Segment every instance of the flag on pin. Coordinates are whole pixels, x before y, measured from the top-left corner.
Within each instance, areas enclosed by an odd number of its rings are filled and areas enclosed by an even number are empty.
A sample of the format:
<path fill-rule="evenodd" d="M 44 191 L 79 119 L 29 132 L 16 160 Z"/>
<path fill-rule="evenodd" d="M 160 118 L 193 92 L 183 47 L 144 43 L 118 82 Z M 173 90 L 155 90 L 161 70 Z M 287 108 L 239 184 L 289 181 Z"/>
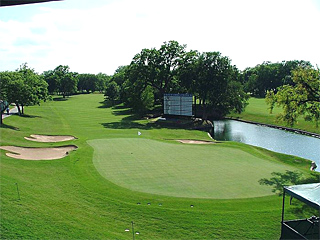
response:
<path fill-rule="evenodd" d="M 138 130 L 138 136 L 142 135 L 141 134 L 140 130 L 139 132 Z"/>

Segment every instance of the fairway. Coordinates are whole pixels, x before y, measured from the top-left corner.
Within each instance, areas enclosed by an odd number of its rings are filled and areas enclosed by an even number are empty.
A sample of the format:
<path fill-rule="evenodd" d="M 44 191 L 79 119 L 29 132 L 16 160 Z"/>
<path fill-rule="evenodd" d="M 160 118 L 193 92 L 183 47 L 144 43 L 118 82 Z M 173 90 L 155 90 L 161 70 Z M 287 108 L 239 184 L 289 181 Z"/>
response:
<path fill-rule="evenodd" d="M 4 120 L 4 126 L 0 128 L 0 145 L 30 149 L 58 148 L 67 144 L 77 146 L 76 150 L 60 159 L 52 160 L 29 161 L 8 157 L 5 150 L 0 150 L 0 203 L 1 207 L 0 222 L 0 234 L 3 239 L 132 239 L 131 222 L 140 234 L 135 236 L 136 240 L 147 239 L 279 239 L 280 229 L 282 199 L 271 192 L 272 187 L 259 185 L 258 180 L 262 178 L 270 178 L 272 172 L 298 171 L 309 177 L 310 162 L 290 156 L 279 154 L 244 144 L 232 142 L 223 142 L 203 145 L 181 143 L 176 140 L 193 140 L 212 141 L 205 132 L 200 131 L 159 126 L 152 120 L 138 118 L 122 105 L 110 107 L 105 106 L 103 94 L 81 94 L 64 99 L 57 96 L 58 100 L 45 102 L 38 106 L 29 106 L 25 108 L 25 117 L 14 115 Z M 52 137 L 57 136 L 74 136 L 77 138 L 66 142 L 52 142 Z M 43 138 L 43 142 L 29 140 L 30 136 Z M 292 214 L 293 205 L 286 210 L 288 214 Z M 137 131 L 142 133 L 139 137 Z"/>
<path fill-rule="evenodd" d="M 266 159 L 259 158 L 240 149 L 234 148 L 227 148 L 217 144 L 201 146 L 197 145 L 165 142 L 140 138 L 118 138 L 116 139 L 107 139 L 91 140 L 87 142 L 94 148 L 94 154 L 93 161 L 95 166 L 102 176 L 114 183 L 125 188 L 136 191 L 169 196 L 179 197 L 224 199 L 256 197 L 271 195 L 271 189 L 267 187 L 259 185 L 258 181 L 262 176 L 269 177 L 272 171 L 284 172 L 289 167 Z"/>

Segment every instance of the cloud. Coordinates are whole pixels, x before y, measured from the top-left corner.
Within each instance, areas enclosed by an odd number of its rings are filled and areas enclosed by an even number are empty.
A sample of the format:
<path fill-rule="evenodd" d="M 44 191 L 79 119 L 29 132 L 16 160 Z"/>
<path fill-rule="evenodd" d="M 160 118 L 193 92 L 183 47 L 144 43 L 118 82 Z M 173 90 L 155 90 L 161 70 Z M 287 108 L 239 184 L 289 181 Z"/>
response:
<path fill-rule="evenodd" d="M 163 42 L 176 39 L 180 44 L 187 44 L 189 49 L 204 51 L 220 51 L 223 55 L 231 57 L 233 63 L 241 69 L 254 66 L 264 61 L 301 60 L 310 60 L 313 64 L 320 63 L 318 42 L 319 36 L 317 25 L 320 21 L 319 8 L 315 8 L 313 1 L 284 0 L 280 1 L 274 0 L 263 1 L 247 0 L 240 1 L 234 0 L 227 0 L 223 1 L 215 0 L 182 1 L 178 0 L 156 0 L 152 1 L 144 0 L 120 0 L 98 5 L 96 1 L 94 6 L 77 8 L 76 4 L 63 9 L 65 5 L 61 2 L 60 8 L 39 7 L 37 13 L 25 21 L 0 21 L 0 71 L 16 69 L 21 63 L 26 62 L 38 72 L 53 69 L 60 64 L 69 65 L 72 71 L 93 73 L 104 72 L 111 75 L 118 66 L 129 64 L 134 55 L 144 48 L 160 47 Z"/>

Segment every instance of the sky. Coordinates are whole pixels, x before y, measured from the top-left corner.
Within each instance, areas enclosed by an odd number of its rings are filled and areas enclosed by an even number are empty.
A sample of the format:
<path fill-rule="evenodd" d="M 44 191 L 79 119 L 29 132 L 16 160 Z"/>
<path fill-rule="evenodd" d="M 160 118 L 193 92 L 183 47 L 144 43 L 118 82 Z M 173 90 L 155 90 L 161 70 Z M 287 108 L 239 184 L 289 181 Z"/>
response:
<path fill-rule="evenodd" d="M 144 48 L 159 48 L 165 42 L 174 40 L 187 45 L 187 50 L 197 50 L 201 52 L 209 52 L 218 51 L 224 56 L 230 57 L 232 64 L 243 70 L 248 67 L 253 67 L 266 61 L 277 62 L 293 60 L 301 60 L 310 61 L 312 65 L 320 67 L 320 0 L 166 0 L 65 0 L 63 1 L 5 7 L 0 7 L 0 71 L 14 71 L 23 63 L 27 62 L 29 66 L 39 73 L 44 71 L 51 70 L 60 65 L 68 65 L 73 72 L 96 74 L 100 72 L 112 75 L 119 66 L 129 65 L 133 57 Z"/>

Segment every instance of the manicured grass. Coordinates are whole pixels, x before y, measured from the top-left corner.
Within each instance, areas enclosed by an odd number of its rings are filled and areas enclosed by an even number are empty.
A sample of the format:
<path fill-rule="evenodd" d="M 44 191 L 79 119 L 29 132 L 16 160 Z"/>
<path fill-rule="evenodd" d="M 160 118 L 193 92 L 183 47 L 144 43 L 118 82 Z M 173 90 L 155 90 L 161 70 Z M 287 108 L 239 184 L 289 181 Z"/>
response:
<path fill-rule="evenodd" d="M 142 138 L 125 138 L 90 140 L 89 144 L 95 149 L 93 161 L 99 172 L 110 181 L 120 186 L 136 191 L 169 196 L 199 198 L 211 198 L 224 199 L 257 197 L 271 195 L 272 193 L 269 187 L 261 186 L 258 182 L 261 176 L 271 177 L 270 173 L 273 171 L 280 172 L 287 170 L 294 170 L 294 167 L 284 165 L 269 159 L 255 156 L 238 148 L 227 148 L 223 144 L 205 145 L 198 145 L 164 142 L 146 139 Z"/>
<path fill-rule="evenodd" d="M 263 164 L 278 165 L 284 169 L 295 169 L 307 174 L 308 162 L 294 162 L 295 158 L 236 143 L 225 143 L 215 146 L 188 146 L 171 141 L 175 139 L 190 139 L 209 140 L 206 132 L 177 129 L 162 128 L 145 120 L 138 120 L 126 109 L 120 106 L 113 108 L 104 107 L 102 94 L 90 94 L 73 96 L 64 101 L 55 101 L 44 103 L 40 106 L 34 106 L 25 108 L 26 117 L 12 116 L 4 120 L 5 125 L 0 128 L 1 137 L 0 141 L 1 145 L 15 145 L 29 147 L 43 147 L 73 144 L 80 147 L 65 158 L 53 161 L 28 161 L 9 158 L 1 150 L 0 173 L 0 201 L 1 205 L 0 226 L 1 239 L 132 239 L 132 232 L 125 232 L 125 229 L 131 229 L 131 221 L 135 221 L 135 230 L 140 232 L 136 239 L 279 239 L 282 199 L 275 195 L 247 198 L 223 199 L 176 197 L 150 193 L 132 188 L 132 186 L 122 186 L 108 178 L 103 177 L 94 165 L 93 160 L 108 159 L 108 155 L 96 158 L 98 141 L 107 142 L 114 146 L 113 150 L 119 154 L 119 158 L 114 157 L 113 161 L 123 162 L 125 158 L 121 158 L 121 147 L 116 142 L 125 141 L 142 140 L 154 147 L 161 147 L 165 151 L 169 151 L 177 157 L 171 161 L 180 167 L 182 159 L 178 153 L 174 153 L 179 147 L 193 149 L 195 156 L 203 153 L 207 154 L 216 147 L 224 147 L 225 151 L 217 151 L 224 156 L 228 153 L 235 159 L 238 154 L 245 161 L 256 159 Z M 30 134 L 75 135 L 78 139 L 62 143 L 39 143 L 23 139 Z M 236 184 L 238 180 L 230 175 L 224 163 L 214 169 L 224 176 L 224 181 Z M 273 168 L 252 179 L 268 177 Z M 293 205 L 287 209 L 287 214 L 293 216 Z M 137 150 L 127 145 L 129 149 L 135 154 Z M 255 191 L 253 181 L 248 187 Z M 180 172 L 171 168 L 172 174 Z M 122 147 L 122 155 L 128 152 Z M 227 189 L 223 189 L 221 194 L 226 194 Z M 245 173 L 246 177 L 251 178 L 250 173 Z M 138 136 L 136 131 L 141 131 L 142 135 Z M 143 151 L 153 151 L 147 148 Z M 251 192 L 246 188 L 244 192 Z M 20 199 L 17 191 L 18 185 Z M 212 181 L 212 185 L 218 184 Z M 93 148 L 88 143 L 93 144 Z M 139 149 L 144 149 L 139 145 Z"/>
<path fill-rule="evenodd" d="M 264 98 L 250 98 L 249 100 L 249 104 L 246 108 L 244 112 L 240 114 L 237 114 L 233 113 L 229 115 L 230 117 L 239 118 L 245 120 L 276 125 L 289 127 L 291 127 L 286 124 L 282 122 L 276 122 L 276 115 L 282 112 L 282 109 L 276 106 L 271 115 L 270 112 Z M 293 127 L 293 128 L 300 129 L 306 131 L 320 134 L 320 127 L 317 128 L 313 122 L 306 121 L 301 117 L 300 117 L 297 122 Z"/>

